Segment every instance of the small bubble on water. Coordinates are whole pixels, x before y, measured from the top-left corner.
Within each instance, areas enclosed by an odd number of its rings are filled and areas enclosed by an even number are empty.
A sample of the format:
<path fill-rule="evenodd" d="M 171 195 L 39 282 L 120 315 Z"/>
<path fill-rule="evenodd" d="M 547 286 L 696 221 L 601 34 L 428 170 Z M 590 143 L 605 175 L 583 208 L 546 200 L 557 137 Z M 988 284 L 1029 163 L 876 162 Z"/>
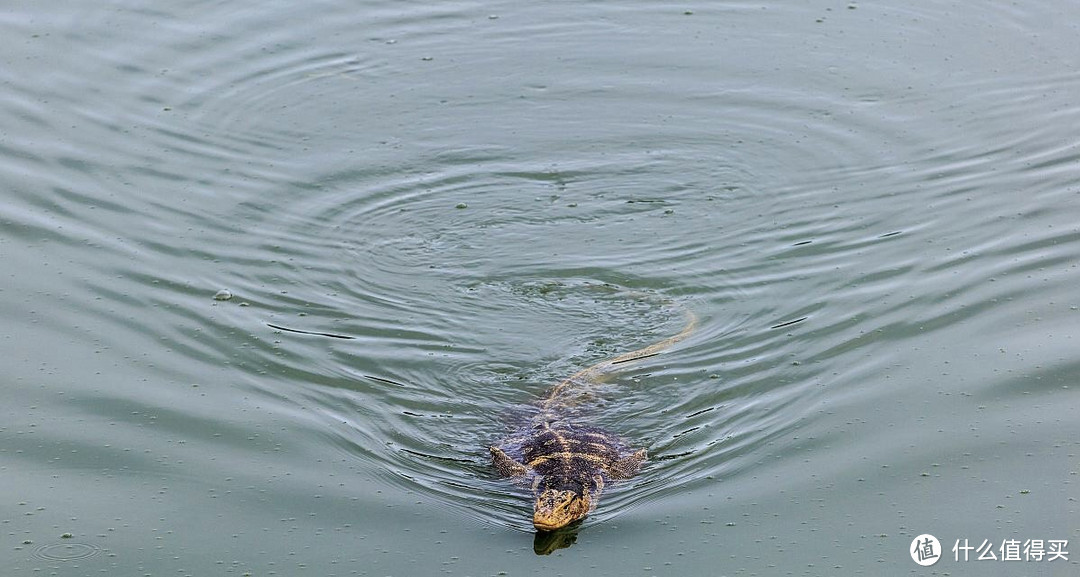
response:
<path fill-rule="evenodd" d="M 233 294 L 227 289 L 221 289 L 213 296 L 214 300 L 221 301 L 227 301 L 233 298 Z"/>

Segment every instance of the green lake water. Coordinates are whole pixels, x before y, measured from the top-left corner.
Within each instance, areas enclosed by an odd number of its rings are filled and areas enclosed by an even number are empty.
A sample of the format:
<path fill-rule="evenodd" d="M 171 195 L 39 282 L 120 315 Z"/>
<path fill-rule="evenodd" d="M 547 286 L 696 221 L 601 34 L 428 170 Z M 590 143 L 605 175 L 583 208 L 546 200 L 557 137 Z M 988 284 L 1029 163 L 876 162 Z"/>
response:
<path fill-rule="evenodd" d="M 106 2 L 15 2 L 0 10 L 0 494 L 0 566 L 4 575 L 236 576 L 589 575 L 1076 575 L 1080 560 L 1080 5 L 1075 2 L 637 2 Z M 532 532 L 529 489 L 495 476 L 486 449 L 509 434 L 547 388 L 583 367 L 671 336 L 682 327 L 681 308 L 700 318 L 696 332 L 662 354 L 633 364 L 600 389 L 586 419 L 650 453 L 639 475 L 608 486 L 596 511 L 579 527 L 550 539 Z M 1007 543 L 1067 541 L 1065 558 L 1003 560 Z M 941 561 L 921 568 L 909 552 L 921 533 L 941 540 Z"/>

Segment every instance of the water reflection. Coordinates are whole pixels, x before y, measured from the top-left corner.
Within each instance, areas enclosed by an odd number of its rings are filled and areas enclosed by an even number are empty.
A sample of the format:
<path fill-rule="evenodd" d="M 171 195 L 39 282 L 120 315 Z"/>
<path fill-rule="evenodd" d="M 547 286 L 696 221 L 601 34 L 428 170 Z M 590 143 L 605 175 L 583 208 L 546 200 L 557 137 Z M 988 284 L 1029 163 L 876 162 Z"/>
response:
<path fill-rule="evenodd" d="M 548 555 L 560 549 L 567 548 L 575 544 L 580 527 L 580 523 L 552 532 L 540 531 L 535 533 L 533 550 L 536 555 Z"/>

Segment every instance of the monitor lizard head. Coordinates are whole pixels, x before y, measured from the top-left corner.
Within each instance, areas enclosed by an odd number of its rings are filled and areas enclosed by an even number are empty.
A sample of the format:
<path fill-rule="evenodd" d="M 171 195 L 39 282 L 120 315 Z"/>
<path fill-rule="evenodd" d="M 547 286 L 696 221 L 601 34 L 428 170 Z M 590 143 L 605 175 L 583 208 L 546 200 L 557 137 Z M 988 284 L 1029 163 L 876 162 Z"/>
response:
<path fill-rule="evenodd" d="M 554 531 L 583 519 L 595 508 L 603 482 L 599 475 L 584 483 L 577 481 L 555 480 L 551 482 L 546 480 L 538 486 L 534 506 L 533 524 L 536 529 L 543 531 Z"/>

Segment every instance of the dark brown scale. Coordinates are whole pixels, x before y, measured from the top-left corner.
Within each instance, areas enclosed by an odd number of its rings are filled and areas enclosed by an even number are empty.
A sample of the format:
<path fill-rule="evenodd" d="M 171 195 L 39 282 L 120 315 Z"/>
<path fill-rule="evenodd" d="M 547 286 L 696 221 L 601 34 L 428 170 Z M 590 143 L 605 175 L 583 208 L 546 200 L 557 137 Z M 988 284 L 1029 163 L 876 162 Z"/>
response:
<path fill-rule="evenodd" d="M 620 459 L 623 444 L 612 435 L 596 429 L 578 429 L 557 425 L 553 427 L 545 423 L 536 428 L 536 432 L 526 440 L 522 450 L 525 465 L 544 478 L 547 485 L 575 485 L 586 487 L 597 484 L 592 480 L 598 475 L 607 476 L 606 470 Z"/>

